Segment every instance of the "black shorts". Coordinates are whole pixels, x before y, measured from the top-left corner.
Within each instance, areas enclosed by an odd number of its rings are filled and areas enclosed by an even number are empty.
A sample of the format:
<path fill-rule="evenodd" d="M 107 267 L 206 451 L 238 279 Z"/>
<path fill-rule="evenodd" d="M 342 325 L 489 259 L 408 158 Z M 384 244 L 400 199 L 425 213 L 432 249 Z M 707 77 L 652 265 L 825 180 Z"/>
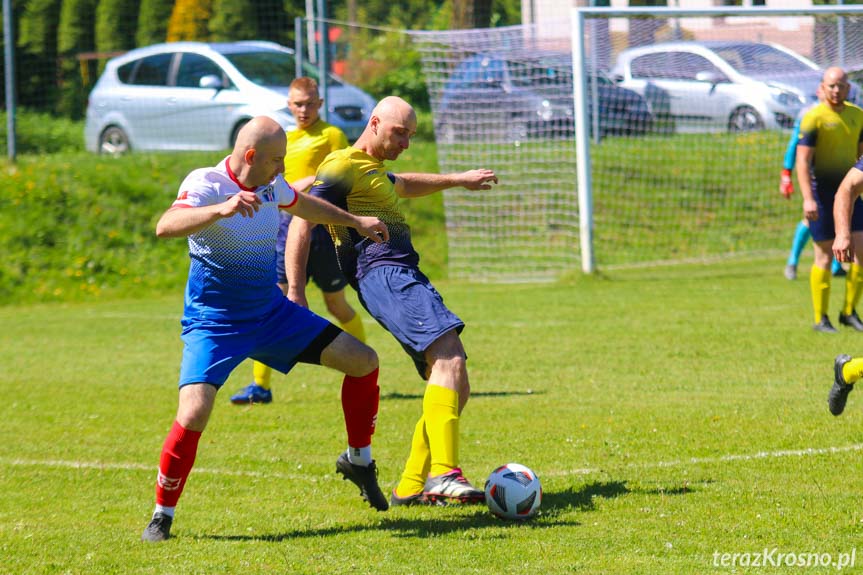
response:
<path fill-rule="evenodd" d="M 340 268 L 331 236 L 325 227 L 321 225 L 313 227 L 306 273 L 307 273 L 307 282 L 310 278 L 324 293 L 339 292 L 347 286 L 348 282 Z M 287 284 L 285 265 L 285 244 L 289 225 L 292 218 L 290 214 L 281 211 L 281 220 L 277 242 L 277 282 Z"/>

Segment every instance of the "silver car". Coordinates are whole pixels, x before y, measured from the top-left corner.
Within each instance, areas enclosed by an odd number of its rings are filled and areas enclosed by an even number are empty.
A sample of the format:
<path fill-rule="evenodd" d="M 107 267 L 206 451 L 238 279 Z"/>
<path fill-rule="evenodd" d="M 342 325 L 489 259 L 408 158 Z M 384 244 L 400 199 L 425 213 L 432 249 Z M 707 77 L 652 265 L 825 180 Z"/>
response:
<path fill-rule="evenodd" d="M 723 131 L 746 131 L 768 129 L 791 128 L 801 108 L 816 100 L 816 90 L 823 72 L 815 63 L 777 44 L 737 41 L 712 41 L 708 42 L 680 41 L 633 48 L 620 52 L 611 75 L 619 84 L 644 96 L 657 120 L 668 123 L 680 132 Z M 859 87 L 852 86 L 851 101 L 860 97 Z"/>
<path fill-rule="evenodd" d="M 160 44 L 133 50 L 110 60 L 89 96 L 85 126 L 85 143 L 88 150 L 102 153 L 121 154 L 131 150 L 221 150 L 231 148 L 239 129 L 255 115 L 270 115 L 287 130 L 297 125 L 287 107 L 288 86 L 296 75 L 294 51 L 272 42 L 247 41 L 226 43 L 181 42 Z M 370 95 L 330 74 L 325 102 L 328 122 L 341 128 L 352 142 L 365 127 L 375 102 Z M 306 75 L 317 76 L 317 70 L 309 65 Z"/>

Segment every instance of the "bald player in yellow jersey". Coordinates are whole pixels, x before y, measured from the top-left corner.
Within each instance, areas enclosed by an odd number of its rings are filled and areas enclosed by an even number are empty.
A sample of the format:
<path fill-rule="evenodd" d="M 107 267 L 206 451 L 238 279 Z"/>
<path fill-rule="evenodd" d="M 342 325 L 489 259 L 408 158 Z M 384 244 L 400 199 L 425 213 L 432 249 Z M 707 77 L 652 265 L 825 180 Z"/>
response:
<path fill-rule="evenodd" d="M 341 265 L 368 313 L 393 335 L 412 359 L 419 374 L 426 382 L 421 414 L 413 431 L 410 453 L 400 480 L 390 499 L 391 505 L 413 505 L 446 502 L 483 503 L 485 493 L 471 484 L 461 472 L 459 451 L 459 422 L 470 395 L 465 349 L 459 336 L 465 323 L 445 305 L 441 296 L 419 268 L 419 256 L 412 244 L 410 228 L 399 205 L 400 198 L 416 198 L 458 186 L 473 190 L 488 190 L 499 180 L 492 170 L 482 169 L 446 174 L 422 173 L 391 173 L 383 162 L 396 160 L 407 147 L 417 128 L 417 117 L 412 107 L 401 98 L 389 96 L 377 104 L 363 133 L 352 147 L 331 153 L 320 166 L 310 193 L 356 214 L 374 214 L 387 224 L 390 239 L 377 247 L 342 226 L 329 227 Z M 305 304 L 304 277 L 306 248 L 313 224 L 296 217 L 289 230 L 286 263 L 290 286 L 287 297 L 301 305 Z"/>
<path fill-rule="evenodd" d="M 800 140 L 797 147 L 796 168 L 803 201 L 803 215 L 808 220 L 814 247 L 814 261 L 810 274 L 810 284 L 816 332 L 831 333 L 837 331 L 830 322 L 828 312 L 831 279 L 832 245 L 835 237 L 834 220 L 834 198 L 841 182 L 863 152 L 863 110 L 846 101 L 850 88 L 846 74 L 841 68 L 831 67 L 825 71 L 820 86 L 825 99 L 802 117 L 800 128 Z M 854 309 L 860 298 L 863 281 L 863 270 L 858 262 L 853 262 L 846 276 L 846 292 L 843 308 L 838 317 L 839 323 L 863 332 L 863 323 Z M 863 204 L 858 198 L 856 203 L 862 207 L 856 209 L 850 223 L 852 231 L 863 231 Z"/>
<path fill-rule="evenodd" d="M 284 177 L 291 182 L 300 182 L 308 178 L 310 183 L 319 165 L 330 152 L 348 147 L 347 137 L 340 129 L 325 122 L 318 114 L 323 103 L 315 79 L 300 76 L 289 85 L 288 106 L 297 123 L 297 129 L 287 132 Z M 338 320 L 342 329 L 365 343 L 365 333 L 361 318 L 347 302 L 344 291 L 347 281 L 339 267 L 332 241 L 325 228 L 321 227 L 314 232 L 309 255 L 307 274 L 322 291 L 327 310 Z M 252 403 L 268 403 L 272 402 L 271 379 L 272 369 L 265 364 L 255 361 L 253 365 L 253 382 L 231 397 L 231 402 L 240 405 Z M 285 272 L 285 243 L 291 215 L 282 211 L 277 248 L 277 282 L 283 293 L 287 294 L 288 287 Z"/>

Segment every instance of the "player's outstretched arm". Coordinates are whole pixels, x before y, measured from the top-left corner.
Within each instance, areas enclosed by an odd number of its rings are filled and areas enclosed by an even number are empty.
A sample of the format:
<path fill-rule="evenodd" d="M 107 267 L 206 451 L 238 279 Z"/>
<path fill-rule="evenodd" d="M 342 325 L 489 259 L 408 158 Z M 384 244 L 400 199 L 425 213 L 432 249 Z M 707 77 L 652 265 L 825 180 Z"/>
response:
<path fill-rule="evenodd" d="M 397 175 L 395 191 L 399 196 L 408 198 L 425 196 L 446 189 L 460 186 L 472 190 L 487 190 L 492 188 L 491 183 L 498 183 L 498 178 L 492 170 L 484 169 L 476 169 L 458 173 L 443 174 L 425 173 L 406 173 Z"/>
<path fill-rule="evenodd" d="M 835 237 L 832 249 L 836 259 L 843 262 L 849 262 L 853 260 L 853 243 L 851 239 L 851 219 L 854 201 L 863 191 L 863 171 L 853 166 L 846 175 L 840 185 L 835 196 L 833 211 L 835 227 Z"/>
<path fill-rule="evenodd" d="M 354 228 L 362 235 L 371 239 L 377 243 L 388 241 L 389 235 L 386 225 L 376 217 L 356 216 L 324 200 L 308 194 L 299 194 L 296 203 L 288 211 L 292 214 L 313 223 L 323 223 L 350 227 Z"/>
<path fill-rule="evenodd" d="M 161 238 L 184 237 L 203 229 L 220 219 L 230 217 L 239 214 L 244 217 L 252 217 L 260 209 L 261 201 L 253 191 L 241 191 L 224 202 L 216 205 L 199 207 L 188 207 L 176 206 L 169 209 L 162 215 L 156 227 L 156 235 Z"/>
<path fill-rule="evenodd" d="M 298 192 L 305 192 L 310 189 L 315 180 L 315 175 L 311 175 L 305 177 L 301 179 L 290 183 L 291 186 Z"/>

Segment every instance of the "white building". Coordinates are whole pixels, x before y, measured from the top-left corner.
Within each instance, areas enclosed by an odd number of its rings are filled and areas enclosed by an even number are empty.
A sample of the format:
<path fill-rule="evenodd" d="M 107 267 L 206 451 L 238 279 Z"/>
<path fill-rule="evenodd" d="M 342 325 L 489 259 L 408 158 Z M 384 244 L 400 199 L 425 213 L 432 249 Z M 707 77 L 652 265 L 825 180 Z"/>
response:
<path fill-rule="evenodd" d="M 814 19 L 805 17 L 718 17 L 714 18 L 696 18 L 676 19 L 668 25 L 678 27 L 677 32 L 690 39 L 707 40 L 741 39 L 780 43 L 806 56 L 813 57 L 812 46 Z M 573 6 L 591 6 L 591 0 L 521 0 L 523 24 L 536 24 L 539 36 L 551 44 L 559 44 L 568 40 L 571 33 L 570 11 Z M 781 8 L 807 8 L 813 5 L 812 0 L 740 0 L 736 2 L 727 0 L 667 0 L 668 7 L 702 9 L 729 6 Z M 615 50 L 623 47 L 623 39 L 629 31 L 629 22 L 624 19 L 611 19 L 610 32 Z M 629 6 L 629 0 L 610 0 L 610 8 L 625 8 Z M 667 39 L 659 32 L 656 39 Z"/>

